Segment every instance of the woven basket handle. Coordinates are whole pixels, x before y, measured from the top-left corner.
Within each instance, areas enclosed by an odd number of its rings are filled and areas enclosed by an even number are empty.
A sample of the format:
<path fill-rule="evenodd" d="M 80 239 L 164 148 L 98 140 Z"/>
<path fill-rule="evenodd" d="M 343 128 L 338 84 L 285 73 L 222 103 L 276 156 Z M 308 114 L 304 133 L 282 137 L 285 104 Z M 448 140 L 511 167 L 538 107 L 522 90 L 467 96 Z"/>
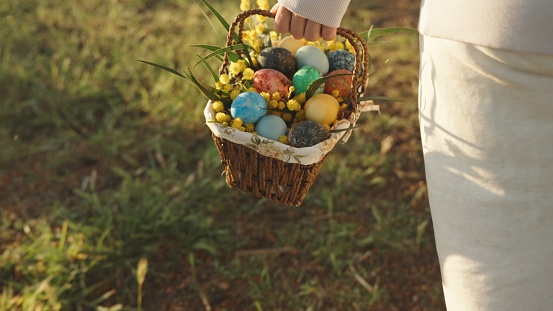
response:
<path fill-rule="evenodd" d="M 367 45 L 364 39 L 358 34 L 351 30 L 340 27 L 337 30 L 337 35 L 341 36 L 348 40 L 355 52 L 355 62 L 352 83 L 352 92 L 351 94 L 352 98 L 351 107 L 354 113 L 358 113 L 358 105 L 357 100 L 358 96 L 364 93 L 366 82 L 368 78 L 368 73 L 369 53 Z M 238 37 L 242 38 L 245 19 L 253 15 L 259 15 L 271 18 L 275 18 L 275 14 L 267 10 L 255 9 L 244 11 L 237 15 L 235 19 L 231 25 L 227 36 L 226 47 L 232 46 L 237 43 L 234 39 L 235 30 L 238 26 Z M 225 71 L 229 64 L 228 53 L 225 52 L 223 64 L 220 71 Z M 354 77 L 360 77 L 361 77 L 357 79 Z"/>

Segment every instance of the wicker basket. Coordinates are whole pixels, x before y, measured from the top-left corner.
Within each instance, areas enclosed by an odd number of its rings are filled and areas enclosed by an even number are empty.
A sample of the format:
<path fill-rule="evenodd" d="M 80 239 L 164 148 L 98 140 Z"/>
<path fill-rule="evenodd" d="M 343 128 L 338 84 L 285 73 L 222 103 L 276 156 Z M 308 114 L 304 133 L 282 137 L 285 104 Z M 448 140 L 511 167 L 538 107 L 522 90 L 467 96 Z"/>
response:
<path fill-rule="evenodd" d="M 292 206 L 299 206 L 309 191 L 335 144 L 339 142 L 345 142 L 351 133 L 351 129 L 332 134 L 331 139 L 321 143 L 317 146 L 304 148 L 295 148 L 275 142 L 276 146 L 283 149 L 288 154 L 296 152 L 302 153 L 307 151 L 302 149 L 311 149 L 320 151 L 313 160 L 306 164 L 293 157 L 280 158 L 275 156 L 270 152 L 260 152 L 247 143 L 249 140 L 255 141 L 260 139 L 257 135 L 246 133 L 239 134 L 250 138 L 243 140 L 232 141 L 220 134 L 225 131 L 220 124 L 214 124 L 208 118 L 210 103 L 209 101 L 206 107 L 206 120 L 212 131 L 212 136 L 222 161 L 228 186 L 260 198 L 265 198 L 283 205 Z M 369 53 L 364 39 L 351 30 L 338 27 L 337 34 L 347 39 L 354 48 L 356 60 L 353 77 L 360 77 L 352 80 L 352 92 L 351 99 L 346 110 L 342 112 L 339 118 L 342 129 L 354 125 L 363 109 L 357 99 L 363 93 L 368 76 L 368 69 Z M 274 14 L 264 10 L 255 9 L 240 13 L 231 25 L 227 39 L 227 47 L 234 44 L 234 30 L 238 28 L 238 36 L 242 37 L 244 22 L 247 17 L 254 15 L 259 15 L 274 18 Z M 220 73 L 226 72 L 229 62 L 228 55 L 225 55 L 224 60 Z"/>

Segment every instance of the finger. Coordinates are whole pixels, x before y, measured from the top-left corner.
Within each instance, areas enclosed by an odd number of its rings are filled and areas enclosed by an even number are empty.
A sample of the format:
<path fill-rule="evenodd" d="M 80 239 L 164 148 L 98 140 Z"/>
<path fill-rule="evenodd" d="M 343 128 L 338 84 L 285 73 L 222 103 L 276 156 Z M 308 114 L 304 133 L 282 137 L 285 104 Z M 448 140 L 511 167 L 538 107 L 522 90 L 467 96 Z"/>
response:
<path fill-rule="evenodd" d="M 330 41 L 335 39 L 337 34 L 337 29 L 326 26 L 323 25 L 321 29 L 321 34 L 323 39 L 327 41 Z"/>
<path fill-rule="evenodd" d="M 289 31 L 292 36 L 296 39 L 300 39 L 304 38 L 306 19 L 298 15 L 294 14 L 293 13 L 291 19 L 290 23 L 290 27 Z"/>
<path fill-rule="evenodd" d="M 306 40 L 314 42 L 315 41 L 319 40 L 321 37 L 321 24 L 318 23 L 311 20 L 307 20 L 305 27 L 304 36 Z"/>
<path fill-rule="evenodd" d="M 270 9 L 271 14 L 272 13 L 276 13 L 280 5 L 278 2 Z"/>
<path fill-rule="evenodd" d="M 287 9 L 284 7 L 277 4 L 276 12 L 274 20 L 274 24 L 275 30 L 281 33 L 286 33 L 290 32 L 290 27 L 292 16 L 292 12 L 291 12 Z"/>

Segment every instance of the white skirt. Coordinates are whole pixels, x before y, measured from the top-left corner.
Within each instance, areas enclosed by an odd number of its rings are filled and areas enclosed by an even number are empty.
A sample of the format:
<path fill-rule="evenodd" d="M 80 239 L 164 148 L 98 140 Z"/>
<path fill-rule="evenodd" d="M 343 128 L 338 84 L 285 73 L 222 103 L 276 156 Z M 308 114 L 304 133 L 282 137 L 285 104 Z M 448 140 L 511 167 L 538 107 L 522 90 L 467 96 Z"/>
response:
<path fill-rule="evenodd" d="M 431 210 L 446 302 L 449 311 L 540 311 L 553 310 L 553 55 L 531 54 L 482 47 L 449 40 L 421 36 L 421 52 L 419 102 L 421 134 Z"/>

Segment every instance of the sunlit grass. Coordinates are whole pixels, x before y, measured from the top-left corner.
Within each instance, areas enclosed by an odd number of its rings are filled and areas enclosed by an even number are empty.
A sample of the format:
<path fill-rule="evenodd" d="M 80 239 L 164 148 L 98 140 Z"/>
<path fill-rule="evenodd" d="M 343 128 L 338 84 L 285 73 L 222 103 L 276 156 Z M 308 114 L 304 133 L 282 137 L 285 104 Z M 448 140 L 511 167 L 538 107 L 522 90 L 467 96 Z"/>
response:
<path fill-rule="evenodd" d="M 202 115 L 206 100 L 185 80 L 136 61 L 140 58 L 183 71 L 196 62 L 198 50 L 191 44 L 223 44 L 226 34 L 205 8 L 191 0 L 65 1 L 9 0 L 0 2 L 0 218 L 0 310 L 70 310 L 165 309 L 178 306 L 196 310 L 218 305 L 220 310 L 361 310 L 386 305 L 393 289 L 387 286 L 382 269 L 390 252 L 418 252 L 430 239 L 425 229 L 428 222 L 417 132 L 416 101 L 416 35 L 410 34 L 386 37 L 386 43 L 370 46 L 377 70 L 369 82 L 371 94 L 403 99 L 397 103 L 381 102 L 381 113 L 363 115 L 348 144 L 338 145 L 300 208 L 282 207 L 226 187 L 219 158 Z M 238 4 L 212 1 L 228 21 L 237 14 Z M 204 68 L 192 68 L 198 76 L 208 78 Z M 363 31 L 370 20 L 364 19 L 360 24 Z"/>

